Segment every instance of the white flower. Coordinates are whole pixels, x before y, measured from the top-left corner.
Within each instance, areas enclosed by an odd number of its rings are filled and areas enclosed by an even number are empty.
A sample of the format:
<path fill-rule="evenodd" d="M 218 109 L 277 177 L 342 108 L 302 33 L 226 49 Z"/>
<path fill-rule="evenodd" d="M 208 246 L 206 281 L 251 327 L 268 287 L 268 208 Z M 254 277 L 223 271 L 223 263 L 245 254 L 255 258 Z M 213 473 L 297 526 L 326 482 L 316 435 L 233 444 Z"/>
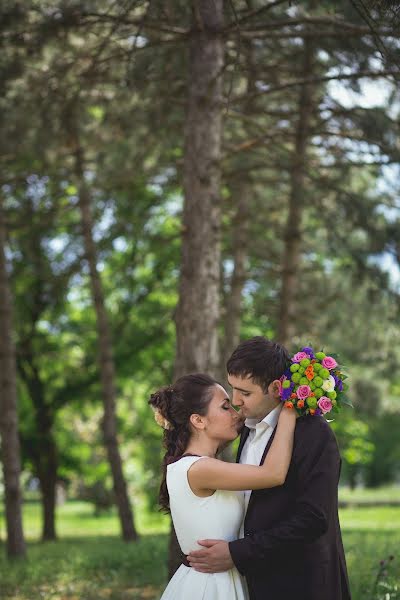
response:
<path fill-rule="evenodd" d="M 157 408 L 155 409 L 154 410 L 154 416 L 156 423 L 164 429 L 168 430 L 173 429 L 173 427 L 171 423 L 162 415 L 158 408 Z"/>
<path fill-rule="evenodd" d="M 324 381 L 321 387 L 322 387 L 323 390 L 327 392 L 331 392 L 334 391 L 335 385 L 336 383 L 334 377 L 330 375 L 328 379 L 324 380 Z"/>

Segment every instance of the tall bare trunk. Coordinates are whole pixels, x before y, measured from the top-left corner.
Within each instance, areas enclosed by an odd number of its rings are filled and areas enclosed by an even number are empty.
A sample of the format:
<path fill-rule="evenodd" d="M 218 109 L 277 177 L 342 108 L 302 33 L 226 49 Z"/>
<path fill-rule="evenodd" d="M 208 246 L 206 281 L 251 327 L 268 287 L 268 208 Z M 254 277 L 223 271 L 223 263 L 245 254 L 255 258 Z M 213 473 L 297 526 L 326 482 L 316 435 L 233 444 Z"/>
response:
<path fill-rule="evenodd" d="M 231 277 L 229 295 L 225 301 L 224 341 L 223 345 L 224 351 L 220 380 L 226 382 L 226 363 L 232 352 L 240 341 L 240 331 L 243 290 L 246 279 L 247 271 L 246 264 L 248 255 L 250 207 L 252 194 L 252 183 L 250 174 L 243 174 L 238 181 L 235 177 L 231 184 L 232 203 L 236 208 L 231 227 L 233 269 Z M 253 39 L 243 41 L 243 51 L 246 64 L 246 92 L 249 98 L 244 105 L 244 112 L 251 115 L 254 110 L 252 95 L 257 89 L 257 80 L 256 76 L 257 70 Z M 252 3 L 247 0 L 248 9 L 252 9 Z"/>
<path fill-rule="evenodd" d="M 16 359 L 15 346 L 13 341 L 12 308 L 11 293 L 7 273 L 5 250 L 6 238 L 6 231 L 2 200 L 0 197 L 0 422 L 1 454 L 4 482 L 7 537 L 7 554 L 10 558 L 15 557 L 23 557 L 26 553 L 22 521 L 22 499 L 19 479 L 21 470 L 20 447 L 18 435 L 17 392 Z"/>
<path fill-rule="evenodd" d="M 248 197 L 249 183 L 243 180 L 236 185 L 232 195 L 233 202 L 236 207 L 236 213 L 232 222 L 233 264 L 229 293 L 226 303 L 225 330 L 224 345 L 224 373 L 226 370 L 226 362 L 234 349 L 238 345 L 240 337 L 241 314 L 243 291 L 247 273 L 246 264 L 248 252 L 248 230 L 249 208 L 249 195 Z"/>
<path fill-rule="evenodd" d="M 223 0 L 201 0 L 193 2 L 193 20 L 189 51 L 188 98 L 185 132 L 184 167 L 184 200 L 181 269 L 179 300 L 176 315 L 177 346 L 175 368 L 175 378 L 187 372 L 202 371 L 215 375 L 219 366 L 218 333 L 220 278 L 220 225 L 221 219 L 220 196 L 220 169 L 222 122 L 222 73 L 224 57 L 224 43 L 219 33 L 223 22 Z M 169 574 L 173 574 L 180 564 L 179 550 L 175 537 L 172 532 L 169 559 Z"/>
<path fill-rule="evenodd" d="M 44 385 L 36 361 L 36 356 L 30 338 L 22 341 L 18 361 L 18 367 L 20 375 L 26 386 L 33 406 L 36 431 L 37 436 L 30 448 L 30 457 L 34 466 L 35 474 L 39 478 L 42 506 L 42 541 L 56 540 L 56 526 L 55 522 L 56 512 L 56 488 L 58 465 L 58 453 L 53 431 L 55 414 L 52 406 L 47 402 Z"/>
<path fill-rule="evenodd" d="M 291 173 L 291 182 L 287 221 L 284 239 L 285 246 L 282 264 L 282 275 L 279 314 L 278 339 L 282 344 L 287 344 L 294 332 L 295 312 L 295 301 L 301 255 L 302 217 L 306 201 L 305 176 L 307 165 L 307 148 L 310 132 L 310 124 L 313 106 L 312 84 L 303 84 L 300 91 L 298 106 L 298 120 L 296 130 L 295 143 Z M 310 78 L 313 72 L 314 52 L 313 42 L 309 38 L 305 38 L 304 43 L 303 66 L 302 73 L 304 77 Z"/>
<path fill-rule="evenodd" d="M 92 297 L 96 313 L 99 348 L 99 362 L 104 413 L 102 424 L 105 445 L 112 474 L 115 497 L 119 515 L 123 539 L 127 541 L 137 540 L 138 535 L 134 525 L 133 515 L 127 491 L 127 487 L 123 472 L 122 463 L 117 440 L 116 405 L 115 372 L 109 323 L 106 311 L 101 281 L 97 266 L 97 255 L 95 243 L 93 239 L 93 225 L 90 194 L 84 179 L 83 156 L 81 148 L 77 140 L 75 155 L 75 168 L 79 189 L 79 201 L 86 258 L 89 268 Z"/>

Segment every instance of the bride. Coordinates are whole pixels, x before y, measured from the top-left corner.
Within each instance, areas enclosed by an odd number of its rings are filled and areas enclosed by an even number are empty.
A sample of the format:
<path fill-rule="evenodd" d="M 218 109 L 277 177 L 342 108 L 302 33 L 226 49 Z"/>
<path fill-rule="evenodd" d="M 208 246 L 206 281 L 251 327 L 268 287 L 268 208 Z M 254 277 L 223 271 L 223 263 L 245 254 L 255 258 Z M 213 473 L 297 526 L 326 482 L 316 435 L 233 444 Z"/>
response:
<path fill-rule="evenodd" d="M 262 466 L 244 465 L 224 462 L 215 458 L 219 448 L 237 437 L 241 419 L 233 408 L 226 392 L 213 378 L 203 374 L 189 374 L 178 379 L 173 386 L 165 387 L 152 394 L 149 403 L 154 408 L 156 421 L 164 428 L 164 444 L 166 451 L 163 462 L 163 469 L 159 500 L 162 509 L 171 513 L 178 541 L 183 554 L 183 563 L 170 581 L 160 600 L 248 600 L 248 594 L 245 580 L 235 568 L 220 573 L 204 573 L 193 570 L 185 558 L 190 551 L 201 548 L 196 541 L 202 539 L 222 539 L 229 541 L 237 539 L 244 514 L 244 490 L 263 489 L 282 485 L 285 481 L 291 458 L 296 417 L 294 410 L 283 408 L 280 415 L 276 433 L 270 450 Z"/>

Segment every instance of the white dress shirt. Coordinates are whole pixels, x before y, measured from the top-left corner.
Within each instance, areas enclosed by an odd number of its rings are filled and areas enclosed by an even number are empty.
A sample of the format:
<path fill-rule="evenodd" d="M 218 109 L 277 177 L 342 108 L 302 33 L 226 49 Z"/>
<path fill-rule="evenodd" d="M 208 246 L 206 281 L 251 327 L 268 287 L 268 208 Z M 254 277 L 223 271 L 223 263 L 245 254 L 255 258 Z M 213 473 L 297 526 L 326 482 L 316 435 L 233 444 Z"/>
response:
<path fill-rule="evenodd" d="M 247 438 L 242 450 L 240 458 L 240 464 L 260 465 L 261 460 L 266 446 L 277 424 L 282 406 L 281 403 L 270 412 L 263 420 L 259 421 L 256 419 L 246 419 L 245 424 L 250 430 Z M 252 490 L 247 490 L 244 492 L 245 504 L 245 515 Z M 244 537 L 244 520 L 240 532 L 240 537 Z"/>

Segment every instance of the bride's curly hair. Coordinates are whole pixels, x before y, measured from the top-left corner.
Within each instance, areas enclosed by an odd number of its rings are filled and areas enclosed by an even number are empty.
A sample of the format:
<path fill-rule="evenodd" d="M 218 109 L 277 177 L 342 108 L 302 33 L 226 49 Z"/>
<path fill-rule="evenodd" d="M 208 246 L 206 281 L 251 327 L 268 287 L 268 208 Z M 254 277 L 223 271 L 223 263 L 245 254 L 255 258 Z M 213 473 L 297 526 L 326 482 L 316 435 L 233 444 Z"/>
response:
<path fill-rule="evenodd" d="M 166 450 L 162 464 L 162 478 L 159 495 L 159 502 L 162 511 L 169 513 L 169 496 L 166 482 L 167 466 L 185 453 L 192 434 L 190 426 L 190 416 L 193 414 L 206 415 L 213 393 L 213 389 L 217 382 L 208 375 L 199 373 L 182 376 L 171 386 L 166 386 L 160 389 L 150 396 L 149 403 L 156 412 L 161 415 L 162 421 L 157 420 L 164 429 L 163 443 Z"/>

